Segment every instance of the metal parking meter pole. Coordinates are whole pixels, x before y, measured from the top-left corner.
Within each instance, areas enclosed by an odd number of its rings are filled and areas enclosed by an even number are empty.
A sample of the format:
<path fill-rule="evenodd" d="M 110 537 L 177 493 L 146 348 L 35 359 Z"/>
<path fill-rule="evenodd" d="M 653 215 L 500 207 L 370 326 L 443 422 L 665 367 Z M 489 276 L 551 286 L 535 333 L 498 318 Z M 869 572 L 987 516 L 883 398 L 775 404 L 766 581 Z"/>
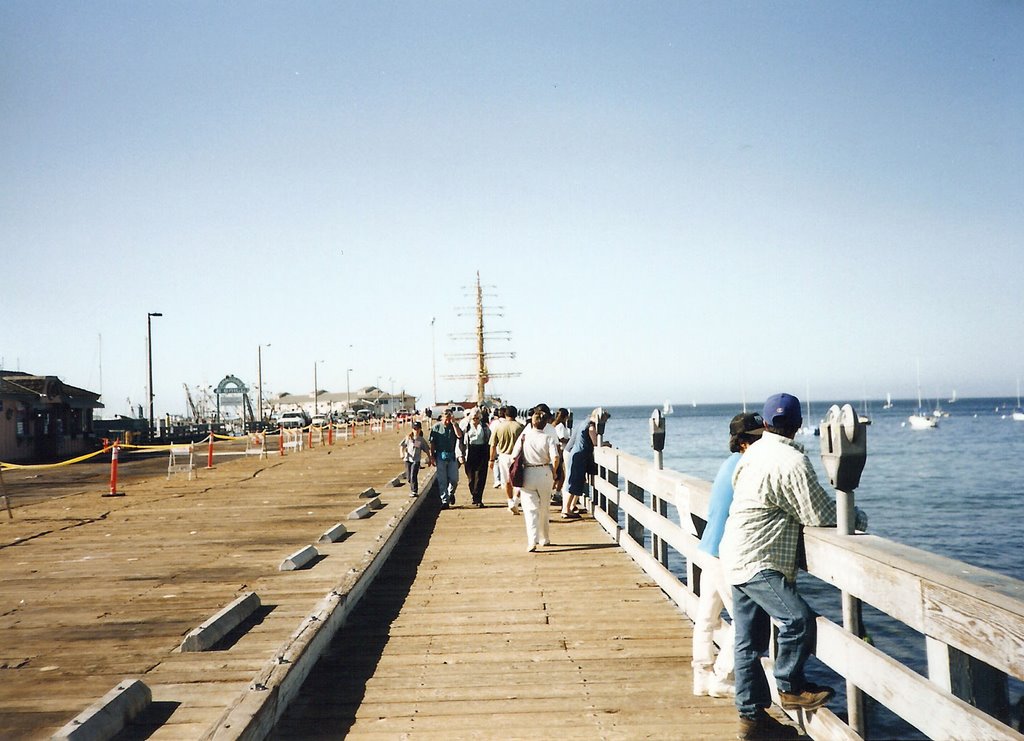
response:
<path fill-rule="evenodd" d="M 654 462 L 657 470 L 663 470 L 663 451 L 665 446 L 666 432 L 666 420 L 661 410 L 655 409 L 650 418 L 651 443 L 654 454 Z M 663 566 L 668 567 L 668 548 L 666 543 L 652 531 L 651 538 L 651 546 L 652 554 Z M 668 513 L 666 501 L 658 497 L 652 492 L 651 497 L 651 509 L 665 518 Z"/>
<path fill-rule="evenodd" d="M 666 421 L 660 409 L 655 409 L 652 413 L 650 420 L 651 446 L 654 452 L 654 460 L 657 470 L 663 470 L 663 452 L 665 444 L 666 430 Z"/>
<path fill-rule="evenodd" d="M 821 426 L 821 451 L 822 461 L 832 485 L 836 490 L 837 532 L 851 536 L 855 530 L 854 490 L 858 485 L 866 460 L 866 430 L 851 404 L 846 404 L 841 409 L 835 405 L 830 408 Z M 847 679 L 846 686 L 849 724 L 861 737 L 865 737 L 866 723 L 864 696 L 857 686 Z M 859 637 L 863 636 L 860 601 L 848 592 L 841 592 L 844 629 Z"/>

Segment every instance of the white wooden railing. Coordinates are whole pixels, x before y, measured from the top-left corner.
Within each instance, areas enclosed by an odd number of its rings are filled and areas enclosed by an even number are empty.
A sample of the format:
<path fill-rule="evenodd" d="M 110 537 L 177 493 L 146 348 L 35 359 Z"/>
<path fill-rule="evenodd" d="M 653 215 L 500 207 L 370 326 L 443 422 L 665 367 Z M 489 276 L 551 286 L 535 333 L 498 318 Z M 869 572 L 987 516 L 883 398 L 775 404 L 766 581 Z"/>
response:
<path fill-rule="evenodd" d="M 937 739 L 1024 739 L 1009 723 L 1008 676 L 1024 681 L 1024 582 L 868 534 L 842 535 L 829 528 L 806 528 L 804 535 L 807 572 L 889 615 L 926 638 L 927 678 L 824 617 L 817 618 L 817 658 L 852 684 L 929 737 Z M 594 451 L 599 470 L 590 504 L 596 520 L 690 617 L 696 614 L 700 568 L 704 555 L 696 548 L 705 522 L 711 483 L 669 470 L 659 470 L 654 463 L 608 446 Z M 858 733 L 827 707 L 798 718 L 814 739 L 859 738 Z M 668 567 L 670 549 L 686 560 L 685 577 L 681 580 Z M 763 660 L 770 686 L 774 689 L 770 657 Z M 668 518 L 668 502 L 679 511 L 679 523 Z"/>

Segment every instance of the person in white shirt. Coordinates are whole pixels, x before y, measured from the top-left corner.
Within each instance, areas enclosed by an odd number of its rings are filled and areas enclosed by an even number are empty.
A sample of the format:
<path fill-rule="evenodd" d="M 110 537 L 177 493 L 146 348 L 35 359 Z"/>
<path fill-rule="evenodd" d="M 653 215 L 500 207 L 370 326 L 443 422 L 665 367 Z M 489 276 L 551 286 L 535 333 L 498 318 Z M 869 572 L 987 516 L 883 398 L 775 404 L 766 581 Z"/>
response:
<path fill-rule="evenodd" d="M 533 552 L 540 546 L 549 545 L 549 513 L 553 479 L 560 464 L 560 453 L 557 437 L 549 425 L 550 409 L 544 403 L 534 408 L 530 426 L 525 429 L 516 441 L 512 454 L 513 460 L 522 453 L 525 470 L 521 492 L 521 502 L 526 530 L 528 551 Z"/>
<path fill-rule="evenodd" d="M 473 506 L 479 508 L 484 507 L 482 499 L 486 480 L 489 458 L 489 445 L 491 432 L 478 407 L 471 412 L 469 424 L 464 427 L 463 442 L 465 446 L 465 468 Z"/>
<path fill-rule="evenodd" d="M 429 446 L 423 434 L 420 421 L 413 421 L 412 429 L 400 444 L 400 453 L 406 468 L 406 477 L 410 487 L 410 496 L 414 497 L 418 495 L 418 473 L 421 466 L 422 455 L 429 452 Z"/>
<path fill-rule="evenodd" d="M 493 488 L 500 489 L 504 488 L 504 483 L 502 479 L 502 475 L 501 468 L 492 451 L 490 462 L 493 473 Z M 495 409 L 495 414 L 491 419 L 489 425 L 492 435 L 497 428 L 505 424 L 506 409 L 503 405 Z"/>
<path fill-rule="evenodd" d="M 558 408 L 551 426 L 559 443 L 559 452 L 563 462 L 555 474 L 552 502 L 561 508 L 564 495 L 563 491 L 565 480 L 564 455 L 563 453 L 571 433 L 570 414 L 566 408 Z"/>

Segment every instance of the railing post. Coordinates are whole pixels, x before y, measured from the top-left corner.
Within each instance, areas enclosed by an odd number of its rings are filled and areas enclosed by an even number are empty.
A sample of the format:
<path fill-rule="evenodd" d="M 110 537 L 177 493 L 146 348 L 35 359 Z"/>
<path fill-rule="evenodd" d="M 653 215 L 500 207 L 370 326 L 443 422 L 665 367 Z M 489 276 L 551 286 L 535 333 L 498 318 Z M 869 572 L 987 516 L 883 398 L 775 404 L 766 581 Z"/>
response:
<path fill-rule="evenodd" d="M 626 530 L 628 534 L 634 541 L 643 546 L 644 542 L 644 528 L 642 524 L 627 513 L 626 518 Z M 626 481 L 626 493 L 632 498 L 643 504 L 645 491 L 642 488 L 631 482 Z"/>
<path fill-rule="evenodd" d="M 929 679 L 952 694 L 1005 723 L 1009 721 L 1010 709 L 1007 675 L 970 655 L 926 635 L 926 648 Z"/>
<path fill-rule="evenodd" d="M 660 410 L 655 409 L 652 414 L 650 422 L 651 436 L 651 442 L 654 453 L 654 463 L 657 470 L 663 470 L 663 451 L 666 439 L 666 421 Z M 651 535 L 651 552 L 653 557 L 659 561 L 663 566 L 668 567 L 668 545 L 652 530 Z M 667 516 L 667 504 L 652 491 L 650 505 L 652 510 L 663 517 Z"/>
<path fill-rule="evenodd" d="M 663 566 L 668 567 L 668 544 L 660 537 L 652 533 L 652 554 Z M 652 493 L 651 505 L 653 510 L 658 514 L 667 519 L 668 513 L 667 503 L 664 499 L 657 497 Z"/>
<path fill-rule="evenodd" d="M 604 510 L 613 521 L 618 522 L 618 504 L 603 495 L 601 499 Z M 618 488 L 619 483 L 618 472 L 605 469 L 605 479 L 611 485 Z"/>

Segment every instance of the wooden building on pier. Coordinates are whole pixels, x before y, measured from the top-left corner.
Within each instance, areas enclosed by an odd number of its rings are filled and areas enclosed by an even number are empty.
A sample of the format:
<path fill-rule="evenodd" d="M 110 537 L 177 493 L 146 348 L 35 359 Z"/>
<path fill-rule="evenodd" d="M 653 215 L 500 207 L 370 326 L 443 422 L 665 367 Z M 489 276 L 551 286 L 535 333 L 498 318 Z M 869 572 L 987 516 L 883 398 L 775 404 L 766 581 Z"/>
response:
<path fill-rule="evenodd" d="M 103 408 L 99 394 L 66 383 L 51 375 L 42 376 L 10 371 L 0 371 L 0 461 L 22 463 L 72 457 L 94 449 L 93 420 L 94 409 Z"/>

